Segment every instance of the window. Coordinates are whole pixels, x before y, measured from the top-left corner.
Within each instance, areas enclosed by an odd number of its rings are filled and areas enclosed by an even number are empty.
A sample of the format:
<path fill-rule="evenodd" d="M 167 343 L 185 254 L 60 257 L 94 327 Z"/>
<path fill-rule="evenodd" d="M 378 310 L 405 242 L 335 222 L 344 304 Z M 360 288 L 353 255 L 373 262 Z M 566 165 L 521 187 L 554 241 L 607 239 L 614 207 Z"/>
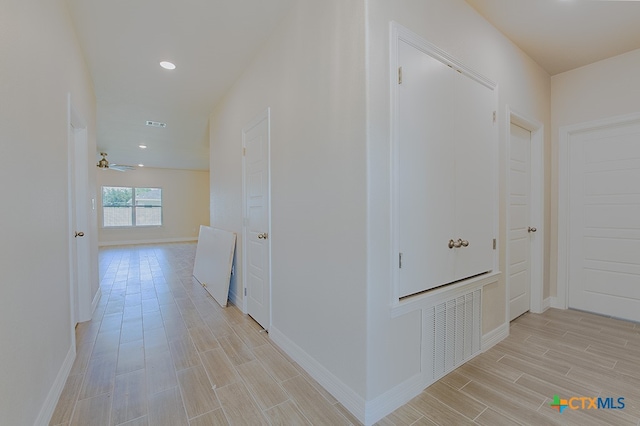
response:
<path fill-rule="evenodd" d="M 162 225 L 162 188 L 140 188 L 103 186 L 102 191 L 103 219 L 103 227 L 123 227 L 146 226 L 158 226 Z"/>

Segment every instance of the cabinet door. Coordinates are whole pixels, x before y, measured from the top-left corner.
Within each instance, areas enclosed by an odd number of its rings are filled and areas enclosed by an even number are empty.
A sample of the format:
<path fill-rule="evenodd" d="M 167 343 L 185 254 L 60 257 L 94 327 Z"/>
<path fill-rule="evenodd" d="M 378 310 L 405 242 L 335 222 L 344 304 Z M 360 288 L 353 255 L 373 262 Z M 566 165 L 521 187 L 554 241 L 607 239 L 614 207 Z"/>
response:
<path fill-rule="evenodd" d="M 399 271 L 399 297 L 405 296 L 445 284 L 452 281 L 455 251 L 448 248 L 447 243 L 453 236 L 454 224 L 455 186 L 453 126 L 454 114 L 454 87 L 458 74 L 448 66 L 417 49 L 401 41 L 399 45 L 399 64 L 402 68 L 402 82 L 398 88 L 398 182 L 396 187 L 398 199 L 398 236 L 399 250 L 402 255 L 402 265 Z"/>
<path fill-rule="evenodd" d="M 494 252 L 493 248 L 495 208 L 497 201 L 494 194 L 496 190 L 494 182 L 495 159 L 494 142 L 496 138 L 496 127 L 493 121 L 493 115 L 495 108 L 495 96 L 493 90 L 463 74 L 459 74 L 455 85 L 455 172 L 456 192 L 455 206 L 456 238 L 460 238 L 469 242 L 469 246 L 456 249 L 455 272 L 454 280 L 458 280 L 489 271 L 493 268 Z"/>

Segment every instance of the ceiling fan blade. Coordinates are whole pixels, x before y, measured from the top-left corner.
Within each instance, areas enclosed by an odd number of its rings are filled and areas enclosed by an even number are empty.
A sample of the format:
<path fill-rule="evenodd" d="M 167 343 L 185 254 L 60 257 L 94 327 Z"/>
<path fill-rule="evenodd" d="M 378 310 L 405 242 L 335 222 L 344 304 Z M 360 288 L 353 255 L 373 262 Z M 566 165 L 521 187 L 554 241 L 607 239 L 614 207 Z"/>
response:
<path fill-rule="evenodd" d="M 109 163 L 109 169 L 111 169 L 124 172 L 125 171 L 135 170 L 134 169 L 136 168 L 134 166 L 115 164 L 111 163 L 110 165 Z"/>

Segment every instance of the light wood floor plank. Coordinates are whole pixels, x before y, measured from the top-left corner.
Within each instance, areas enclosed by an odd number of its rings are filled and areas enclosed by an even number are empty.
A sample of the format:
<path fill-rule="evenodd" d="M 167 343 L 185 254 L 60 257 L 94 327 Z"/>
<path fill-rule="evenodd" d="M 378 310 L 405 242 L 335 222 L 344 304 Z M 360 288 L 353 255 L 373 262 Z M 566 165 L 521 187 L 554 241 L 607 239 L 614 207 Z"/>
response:
<path fill-rule="evenodd" d="M 261 409 L 265 410 L 282 403 L 288 399 L 288 395 L 284 391 L 277 382 L 264 368 L 257 360 L 255 360 L 240 365 L 236 367 L 245 384 L 254 397 Z"/>
<path fill-rule="evenodd" d="M 470 419 L 474 419 L 482 413 L 487 407 L 487 406 L 470 397 L 456 390 L 441 382 L 437 382 L 422 392 L 435 398 L 442 403 L 451 407 L 455 407 L 456 411 Z"/>
<path fill-rule="evenodd" d="M 282 382 L 282 385 L 291 398 L 303 411 L 311 423 L 315 425 L 326 425 L 330 426 L 345 425 L 349 425 L 348 421 L 305 379 L 301 375 Z"/>
<path fill-rule="evenodd" d="M 294 377 L 300 373 L 295 368 L 292 364 L 291 361 L 284 356 L 270 344 L 268 345 L 263 345 L 253 348 L 253 352 L 257 358 L 271 375 L 280 382 Z"/>
<path fill-rule="evenodd" d="M 149 396 L 149 404 L 148 408 L 149 412 L 149 424 L 155 426 L 184 426 L 188 425 L 187 417 L 178 386 Z"/>
<path fill-rule="evenodd" d="M 292 425 L 301 426 L 307 425 L 310 426 L 312 425 L 295 404 L 290 400 L 288 400 L 265 411 L 265 414 L 272 426 L 288 426 Z"/>
<path fill-rule="evenodd" d="M 224 413 L 230 424 L 235 425 L 263 425 L 268 426 L 269 422 L 256 404 L 251 395 L 242 382 L 236 382 L 215 390 L 220 402 Z"/>
<path fill-rule="evenodd" d="M 426 418 L 438 425 L 458 425 L 462 426 L 467 425 L 472 425 L 473 421 L 452 408 L 442 403 L 430 395 L 423 392 L 408 403 L 411 407 L 420 413 Z"/>
<path fill-rule="evenodd" d="M 110 424 L 111 395 L 107 393 L 89 398 L 82 399 L 77 402 L 76 408 L 71 421 L 70 426 L 104 426 Z"/>
<path fill-rule="evenodd" d="M 239 376 L 236 370 L 233 366 L 224 352 L 221 348 L 217 348 L 200 354 L 203 365 L 209 377 L 211 383 L 213 387 L 222 387 L 240 380 Z"/>
<path fill-rule="evenodd" d="M 91 359 L 86 371 L 82 389 L 78 398 L 83 399 L 102 394 L 107 393 L 112 391 L 115 379 L 116 363 L 116 351 L 112 355 Z"/>
<path fill-rule="evenodd" d="M 117 376 L 115 382 L 113 397 L 111 416 L 112 424 L 117 425 L 135 419 L 139 418 L 147 414 L 147 401 L 146 378 L 144 370 L 139 370 L 130 373 Z"/>
<path fill-rule="evenodd" d="M 201 415 L 220 407 L 219 402 L 202 365 L 198 365 L 187 369 L 181 370 L 177 372 L 179 382 L 187 414 L 190 419 Z"/>
<path fill-rule="evenodd" d="M 217 409 L 202 415 L 190 420 L 189 426 L 225 426 L 229 425 L 229 424 L 221 407 Z"/>

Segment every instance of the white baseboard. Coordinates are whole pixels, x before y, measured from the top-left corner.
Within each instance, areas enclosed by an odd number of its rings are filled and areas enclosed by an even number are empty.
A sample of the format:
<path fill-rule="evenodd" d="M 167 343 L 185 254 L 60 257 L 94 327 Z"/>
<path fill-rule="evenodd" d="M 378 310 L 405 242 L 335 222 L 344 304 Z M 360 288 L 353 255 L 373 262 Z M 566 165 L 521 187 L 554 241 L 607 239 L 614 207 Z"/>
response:
<path fill-rule="evenodd" d="M 551 297 L 549 297 L 543 300 L 542 312 L 544 312 L 551 307 Z"/>
<path fill-rule="evenodd" d="M 98 289 L 93 299 L 91 306 L 91 313 L 92 317 L 95 311 L 98 305 L 101 298 L 102 292 L 100 287 L 98 287 Z"/>
<path fill-rule="evenodd" d="M 365 423 L 365 400 L 344 383 L 296 344 L 276 328 L 273 325 L 269 331 L 269 337 L 288 355 L 296 362 L 313 378 L 333 396 L 350 412 L 361 422 Z"/>
<path fill-rule="evenodd" d="M 194 242 L 199 239 L 196 237 L 180 237 L 178 238 L 150 239 L 133 240 L 113 241 L 102 241 L 97 244 L 101 247 L 104 246 L 136 245 L 149 244 L 176 243 L 183 242 Z"/>
<path fill-rule="evenodd" d="M 504 339 L 509 336 L 509 323 L 505 321 L 505 323 L 501 325 L 493 330 L 487 333 L 482 336 L 482 341 L 481 346 L 483 352 L 487 350 Z"/>
<path fill-rule="evenodd" d="M 366 402 L 365 409 L 365 425 L 372 425 L 385 417 L 400 407 L 407 403 L 422 392 L 422 391 L 431 384 L 426 382 L 423 374 L 418 374 L 403 382 L 372 400 Z"/>
<path fill-rule="evenodd" d="M 366 426 L 372 425 L 406 403 L 419 394 L 430 384 L 426 382 L 423 374 L 419 373 L 370 401 L 366 401 L 302 349 L 276 328 L 272 326 L 269 332 L 269 337 L 288 355 L 297 363 L 314 379 L 346 408 L 353 415 Z"/>
<path fill-rule="evenodd" d="M 69 350 L 52 386 L 42 406 L 34 424 L 36 426 L 48 426 L 54 412 L 67 380 L 76 357 L 76 352 L 74 346 L 72 345 Z"/>

